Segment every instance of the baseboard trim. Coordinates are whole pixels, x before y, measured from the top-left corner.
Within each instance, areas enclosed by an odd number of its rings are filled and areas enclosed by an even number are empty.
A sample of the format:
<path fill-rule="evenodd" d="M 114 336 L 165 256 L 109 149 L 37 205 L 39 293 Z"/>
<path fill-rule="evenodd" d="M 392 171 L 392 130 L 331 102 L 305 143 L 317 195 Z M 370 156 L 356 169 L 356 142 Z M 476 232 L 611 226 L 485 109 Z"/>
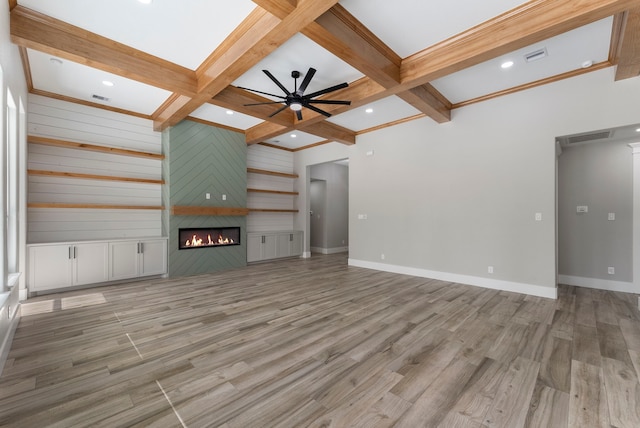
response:
<path fill-rule="evenodd" d="M 335 254 L 339 253 L 348 252 L 348 247 L 339 247 L 329 248 L 315 247 L 311 247 L 311 252 L 321 253 L 326 255 L 331 254 Z"/>
<path fill-rule="evenodd" d="M 423 269 L 358 260 L 349 258 L 348 265 L 353 266 L 395 273 L 440 280 L 443 281 L 452 282 L 485 288 L 518 293 L 553 299 L 557 299 L 557 287 L 546 287 L 538 285 L 491 279 L 480 277 L 428 270 Z"/>
<path fill-rule="evenodd" d="M 629 282 L 606 280 L 596 278 L 580 277 L 568 275 L 558 275 L 558 283 L 568 285 L 603 290 L 639 294 L 640 291 L 634 287 L 634 283 Z"/>

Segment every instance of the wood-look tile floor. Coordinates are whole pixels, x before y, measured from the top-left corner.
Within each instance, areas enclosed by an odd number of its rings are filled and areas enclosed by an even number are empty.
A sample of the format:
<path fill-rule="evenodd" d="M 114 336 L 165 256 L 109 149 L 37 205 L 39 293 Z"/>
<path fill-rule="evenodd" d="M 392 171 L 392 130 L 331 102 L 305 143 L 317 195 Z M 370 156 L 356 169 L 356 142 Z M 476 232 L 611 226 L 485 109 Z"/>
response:
<path fill-rule="evenodd" d="M 633 295 L 561 286 L 558 301 L 346 266 L 344 254 L 259 264 L 224 273 L 168 280 L 155 280 L 42 296 L 27 302 L 0 383 L 0 425 L 20 427 L 108 427 L 131 426 L 180 427 L 511 427 L 640 427 L 640 315 Z"/>

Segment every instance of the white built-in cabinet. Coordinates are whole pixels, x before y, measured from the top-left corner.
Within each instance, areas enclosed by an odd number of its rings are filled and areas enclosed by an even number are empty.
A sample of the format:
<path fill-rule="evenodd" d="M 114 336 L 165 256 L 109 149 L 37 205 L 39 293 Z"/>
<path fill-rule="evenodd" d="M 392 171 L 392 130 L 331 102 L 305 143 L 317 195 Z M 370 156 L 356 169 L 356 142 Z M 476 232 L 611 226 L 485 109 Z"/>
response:
<path fill-rule="evenodd" d="M 35 246 L 29 246 L 29 282 L 32 287 L 32 291 L 41 291 L 59 288 L 103 282 L 108 280 L 108 242 L 87 242 L 85 243 L 69 243 Z"/>
<path fill-rule="evenodd" d="M 247 262 L 251 262 L 267 260 L 278 258 L 298 256 L 302 255 L 303 241 L 303 231 L 281 231 L 277 232 L 247 232 Z"/>
<path fill-rule="evenodd" d="M 28 244 L 28 253 L 29 272 L 27 285 L 30 292 L 40 292 L 76 286 L 155 275 L 161 275 L 167 273 L 167 238 L 149 238 L 147 239 L 127 239 L 107 241 L 69 242 L 62 243 Z"/>
<path fill-rule="evenodd" d="M 154 275 L 160 275 L 166 273 L 167 269 L 167 239 L 154 239 L 150 240 L 109 242 L 109 280 L 119 280 Z"/>

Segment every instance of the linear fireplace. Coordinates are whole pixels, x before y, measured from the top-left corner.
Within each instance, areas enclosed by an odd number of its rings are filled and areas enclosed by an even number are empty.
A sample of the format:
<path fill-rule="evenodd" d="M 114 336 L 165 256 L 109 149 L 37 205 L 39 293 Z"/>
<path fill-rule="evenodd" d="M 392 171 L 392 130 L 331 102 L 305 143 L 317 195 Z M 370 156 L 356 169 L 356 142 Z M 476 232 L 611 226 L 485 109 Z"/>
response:
<path fill-rule="evenodd" d="M 179 250 L 188 249 L 240 245 L 240 227 L 206 227 L 202 228 L 179 228 Z"/>

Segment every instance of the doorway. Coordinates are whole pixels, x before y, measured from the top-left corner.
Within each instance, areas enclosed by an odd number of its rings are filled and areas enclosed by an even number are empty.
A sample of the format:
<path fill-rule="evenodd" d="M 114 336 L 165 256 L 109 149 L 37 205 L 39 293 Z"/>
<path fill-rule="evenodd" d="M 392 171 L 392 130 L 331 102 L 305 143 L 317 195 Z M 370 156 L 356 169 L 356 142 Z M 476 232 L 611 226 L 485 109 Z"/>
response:
<path fill-rule="evenodd" d="M 634 269 L 633 264 L 633 156 L 629 143 L 640 140 L 639 125 L 624 127 L 571 135 L 557 138 L 557 265 L 558 283 L 576 286 L 616 291 L 633 292 Z"/>
<path fill-rule="evenodd" d="M 309 224 L 310 238 L 310 253 L 330 254 L 348 252 L 349 218 L 349 180 L 348 159 L 314 165 L 309 168 L 309 174 L 310 220 Z"/>

